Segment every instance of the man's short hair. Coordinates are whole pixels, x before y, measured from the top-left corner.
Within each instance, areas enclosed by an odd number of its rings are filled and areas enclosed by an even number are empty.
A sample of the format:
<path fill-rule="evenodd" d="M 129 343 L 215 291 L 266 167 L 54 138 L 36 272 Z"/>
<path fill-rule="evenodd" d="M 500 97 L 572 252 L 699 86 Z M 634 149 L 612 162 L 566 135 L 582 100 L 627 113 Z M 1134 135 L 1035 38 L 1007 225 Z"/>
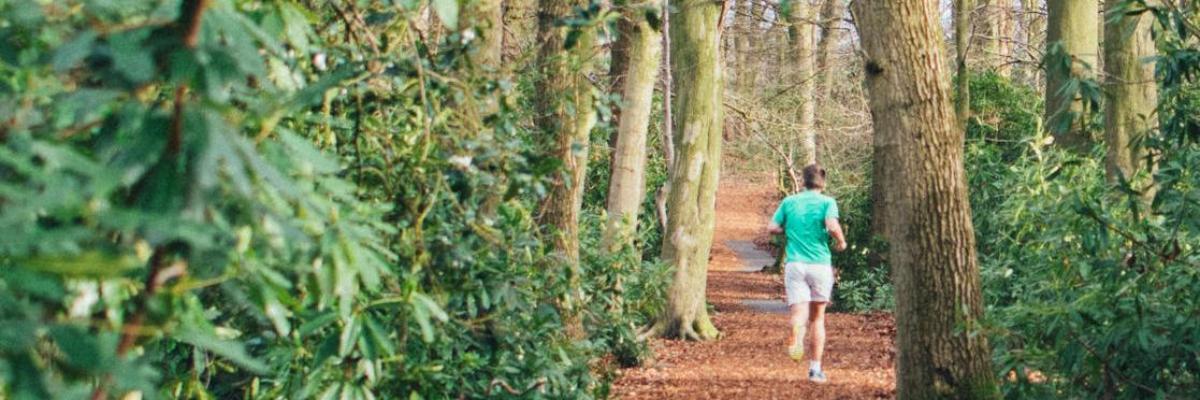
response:
<path fill-rule="evenodd" d="M 804 183 L 804 187 L 807 189 L 824 189 L 826 184 L 826 170 L 817 164 L 811 164 L 805 167 L 804 167 L 802 172 Z"/>

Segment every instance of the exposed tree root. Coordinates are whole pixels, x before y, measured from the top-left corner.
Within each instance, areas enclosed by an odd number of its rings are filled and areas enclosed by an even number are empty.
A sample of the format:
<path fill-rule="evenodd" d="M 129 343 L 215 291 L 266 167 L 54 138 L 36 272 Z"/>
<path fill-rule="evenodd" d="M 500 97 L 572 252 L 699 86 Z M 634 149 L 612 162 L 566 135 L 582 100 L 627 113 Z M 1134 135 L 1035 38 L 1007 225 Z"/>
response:
<path fill-rule="evenodd" d="M 704 312 L 693 318 L 677 318 L 665 317 L 660 319 L 652 325 L 644 329 L 637 335 L 641 341 L 651 337 L 658 337 L 696 341 L 714 340 L 720 338 L 720 332 L 712 323 L 708 313 Z"/>

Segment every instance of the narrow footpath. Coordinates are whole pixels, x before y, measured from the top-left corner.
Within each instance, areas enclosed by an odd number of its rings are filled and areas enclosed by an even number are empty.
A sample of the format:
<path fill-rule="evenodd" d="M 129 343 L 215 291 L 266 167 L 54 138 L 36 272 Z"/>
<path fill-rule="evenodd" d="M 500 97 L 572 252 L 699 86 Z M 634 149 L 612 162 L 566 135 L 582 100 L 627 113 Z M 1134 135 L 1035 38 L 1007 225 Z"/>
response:
<path fill-rule="evenodd" d="M 785 351 L 788 323 L 781 276 L 757 272 L 772 261 L 770 255 L 754 246 L 768 239 L 764 226 L 775 206 L 770 184 L 755 184 L 729 177 L 719 188 L 716 210 L 717 220 L 707 288 L 708 302 L 714 306 L 713 319 L 722 336 L 718 341 L 694 342 L 654 339 L 651 343 L 656 358 L 645 366 L 624 371 L 613 387 L 617 399 L 876 399 L 894 397 L 894 324 L 890 315 L 831 314 L 827 316 L 827 345 L 823 366 L 830 378 L 828 384 L 818 385 L 807 381 L 807 362 L 799 364 L 789 359 Z"/>

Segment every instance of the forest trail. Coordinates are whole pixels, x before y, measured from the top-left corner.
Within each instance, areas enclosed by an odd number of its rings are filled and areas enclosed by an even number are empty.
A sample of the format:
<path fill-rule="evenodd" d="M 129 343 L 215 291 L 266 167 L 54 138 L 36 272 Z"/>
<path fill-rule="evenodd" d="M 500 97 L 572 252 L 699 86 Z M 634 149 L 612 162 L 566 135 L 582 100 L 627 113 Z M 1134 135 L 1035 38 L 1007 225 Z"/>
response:
<path fill-rule="evenodd" d="M 807 361 L 802 365 L 789 360 L 784 351 L 788 331 L 781 276 L 756 272 L 770 256 L 748 244 L 767 240 L 764 225 L 775 205 L 770 183 L 757 184 L 745 179 L 725 178 L 718 191 L 715 235 L 708 278 L 707 297 L 714 308 L 713 319 L 722 336 L 718 341 L 694 342 L 655 339 L 651 343 L 656 358 L 645 366 L 624 371 L 614 385 L 615 398 L 629 399 L 873 399 L 894 397 L 893 344 L 894 323 L 890 315 L 830 314 L 827 318 L 827 345 L 823 366 L 831 380 L 826 385 L 818 385 L 807 382 Z"/>

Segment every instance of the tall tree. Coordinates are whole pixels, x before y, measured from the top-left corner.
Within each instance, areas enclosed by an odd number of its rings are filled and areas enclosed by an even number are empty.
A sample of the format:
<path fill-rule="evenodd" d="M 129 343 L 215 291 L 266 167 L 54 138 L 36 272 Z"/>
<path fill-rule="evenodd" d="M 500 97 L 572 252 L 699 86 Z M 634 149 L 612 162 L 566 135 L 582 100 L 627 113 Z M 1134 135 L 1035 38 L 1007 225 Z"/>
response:
<path fill-rule="evenodd" d="M 1047 0 L 1047 12 L 1045 114 L 1046 125 L 1054 135 L 1055 142 L 1071 149 L 1084 149 L 1090 141 L 1078 116 L 1083 110 L 1083 103 L 1077 91 L 1064 91 L 1064 86 L 1073 79 L 1093 79 L 1099 56 L 1099 0 Z"/>
<path fill-rule="evenodd" d="M 888 221 L 884 237 L 890 243 L 887 256 L 892 269 L 896 296 L 897 342 L 897 393 L 899 399 L 974 399 L 999 397 L 990 363 L 990 350 L 983 335 L 972 332 L 983 312 L 979 273 L 963 163 L 963 131 L 956 123 L 944 67 L 938 1 L 930 0 L 854 1 L 852 8 L 865 53 L 865 78 L 874 127 L 874 161 L 891 171 L 887 178 L 873 180 L 889 198 L 882 211 Z"/>
<path fill-rule="evenodd" d="M 574 288 L 579 278 L 579 214 L 582 202 L 590 135 L 596 120 L 592 90 L 588 76 L 592 69 L 594 46 L 594 31 L 588 26 L 567 27 L 560 22 L 573 16 L 574 9 L 587 5 L 587 0 L 540 0 L 538 42 L 541 46 L 538 59 L 540 75 L 536 85 L 537 96 L 535 121 L 547 144 L 548 155 L 562 161 L 562 173 L 552 182 L 549 195 L 542 207 L 540 222 L 553 230 L 553 248 L 568 264 L 567 278 Z M 569 313 L 576 306 L 568 302 L 563 308 L 568 312 L 568 328 L 578 332 L 579 326 Z M 577 29 L 573 42 L 569 47 L 567 39 L 570 29 Z"/>
<path fill-rule="evenodd" d="M 1156 54 L 1155 44 L 1151 34 L 1153 18 L 1149 12 L 1129 14 L 1122 11 L 1122 0 L 1107 0 L 1106 4 L 1110 17 L 1105 27 L 1104 48 L 1105 88 L 1106 99 L 1105 110 L 1105 136 L 1107 148 L 1106 167 L 1108 178 L 1115 183 L 1121 176 L 1129 178 L 1140 169 L 1149 167 L 1145 162 L 1146 154 L 1133 140 L 1137 135 L 1146 134 L 1154 125 L 1153 113 L 1158 101 L 1157 87 L 1154 77 L 1154 64 L 1145 61 Z"/>
<path fill-rule="evenodd" d="M 723 88 L 720 53 L 720 22 L 723 8 L 721 3 L 705 0 L 679 0 L 673 3 L 670 34 L 670 67 L 675 78 L 674 123 L 675 158 L 671 171 L 667 201 L 668 221 L 663 244 L 662 259 L 673 267 L 673 279 L 668 292 L 667 305 L 651 330 L 651 334 L 700 340 L 717 338 L 718 333 L 707 312 L 705 300 L 708 261 L 713 237 L 715 197 L 719 176 L 723 122 Z"/>
<path fill-rule="evenodd" d="M 969 86 L 968 50 L 970 46 L 971 30 L 970 22 L 973 6 L 973 0 L 953 0 L 953 11 L 955 38 L 956 62 L 956 81 L 957 95 L 955 103 L 956 115 L 960 125 L 964 126 L 970 113 L 969 104 L 970 95 Z"/>
<path fill-rule="evenodd" d="M 814 128 L 815 115 L 814 102 L 812 98 L 814 83 L 816 78 L 812 48 L 814 36 L 814 27 L 812 23 L 811 7 L 808 0 L 794 0 L 783 3 L 788 5 L 786 12 L 792 59 L 794 67 L 794 78 L 797 83 L 797 97 L 801 102 L 797 108 L 797 129 L 800 136 L 804 165 L 816 163 L 816 136 Z"/>
<path fill-rule="evenodd" d="M 814 98 L 820 101 L 829 101 L 833 83 L 833 71 L 831 55 L 832 47 L 838 42 L 841 30 L 839 25 L 845 11 L 843 0 L 824 0 L 820 13 L 820 25 L 821 35 L 817 45 L 816 66 L 820 78 L 818 82 L 819 94 Z"/>
<path fill-rule="evenodd" d="M 646 16 L 660 13 L 663 1 L 652 1 L 636 6 L 626 6 L 618 23 L 618 37 L 613 49 L 622 49 L 623 68 L 620 72 L 618 89 L 622 95 L 607 201 L 607 210 L 610 220 L 605 230 L 604 241 L 605 247 L 610 250 L 632 240 L 638 220 L 638 213 L 644 194 L 644 180 L 647 134 L 650 120 L 654 87 L 660 63 L 661 34 Z"/>

